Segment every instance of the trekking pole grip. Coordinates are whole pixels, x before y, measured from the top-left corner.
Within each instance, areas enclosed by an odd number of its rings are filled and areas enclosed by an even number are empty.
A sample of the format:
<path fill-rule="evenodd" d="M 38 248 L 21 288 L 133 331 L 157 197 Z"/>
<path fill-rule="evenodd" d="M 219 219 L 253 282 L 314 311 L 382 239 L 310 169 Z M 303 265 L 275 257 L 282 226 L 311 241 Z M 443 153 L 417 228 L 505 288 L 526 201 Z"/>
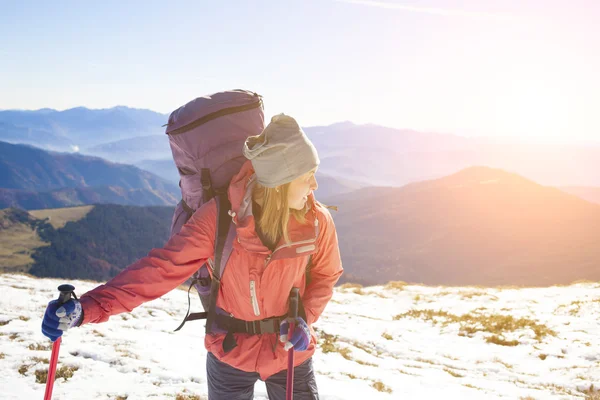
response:
<path fill-rule="evenodd" d="M 45 394 L 44 395 L 44 400 L 51 400 L 52 396 L 53 388 L 58 360 L 59 351 L 62 339 L 62 337 L 58 337 L 52 344 L 52 350 L 46 382 Z M 73 297 L 75 297 L 74 293 L 75 287 L 69 284 L 63 284 L 58 287 L 60 293 L 58 301 L 61 305 L 69 301 Z"/>
<path fill-rule="evenodd" d="M 63 304 L 67 302 L 72 298 L 75 288 L 73 285 L 67 284 L 63 284 L 58 287 L 58 289 L 60 293 L 58 300 L 60 304 Z"/>
<path fill-rule="evenodd" d="M 299 288 L 293 287 L 290 293 L 289 302 L 289 307 L 288 316 L 291 320 L 295 321 L 295 320 L 298 316 L 299 291 Z"/>

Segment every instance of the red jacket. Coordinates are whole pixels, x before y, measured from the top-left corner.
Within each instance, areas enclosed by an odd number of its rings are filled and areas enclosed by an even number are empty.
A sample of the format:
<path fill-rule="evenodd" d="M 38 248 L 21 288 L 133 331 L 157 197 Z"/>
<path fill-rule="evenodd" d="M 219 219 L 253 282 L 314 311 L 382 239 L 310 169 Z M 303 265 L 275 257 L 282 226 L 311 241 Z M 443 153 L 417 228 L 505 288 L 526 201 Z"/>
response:
<path fill-rule="evenodd" d="M 330 212 L 310 195 L 309 202 L 311 208 L 307 214 L 307 224 L 301 225 L 292 216 L 288 226 L 291 244 L 287 245 L 280 242 L 273 253 L 261 242 L 255 231 L 255 223 L 251 211 L 251 187 L 256 179 L 249 160 L 231 181 L 229 193 L 237 235 L 232 252 L 223 275 L 217 305 L 239 319 L 251 321 L 280 316 L 287 313 L 289 293 L 293 287 L 299 287 L 309 326 L 317 320 L 332 296 L 334 286 L 343 272 L 335 227 Z M 132 264 L 110 281 L 81 296 L 84 313 L 83 324 L 104 322 L 112 315 L 132 310 L 143 303 L 160 297 L 183 283 L 209 259 L 213 257 L 217 215 L 216 202 L 212 200 L 198 209 L 178 234 L 174 235 L 163 248 L 151 250 L 147 256 Z M 263 380 L 287 367 L 287 353 L 275 334 L 252 335 L 235 333 L 238 346 L 226 354 L 221 347 L 225 334 L 205 335 L 205 348 L 222 361 L 236 368 L 250 372 L 258 372 Z M 308 350 L 295 354 L 295 364 L 299 365 L 314 354 L 317 339 L 311 327 L 312 337 Z M 305 289 L 305 268 L 312 254 L 311 282 Z"/>

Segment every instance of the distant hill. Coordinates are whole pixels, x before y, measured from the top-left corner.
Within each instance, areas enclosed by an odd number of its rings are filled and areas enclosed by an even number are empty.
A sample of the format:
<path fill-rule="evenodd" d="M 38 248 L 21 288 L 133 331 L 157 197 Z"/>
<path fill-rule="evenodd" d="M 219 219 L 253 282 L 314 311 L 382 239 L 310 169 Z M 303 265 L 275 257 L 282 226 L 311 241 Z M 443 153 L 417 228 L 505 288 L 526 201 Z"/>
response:
<path fill-rule="evenodd" d="M 559 187 L 559 189 L 565 192 L 579 197 L 588 201 L 600 204 L 600 187 L 571 186 L 565 187 Z"/>
<path fill-rule="evenodd" d="M 512 173 L 484 167 L 472 167 L 450 176 L 435 180 L 411 184 L 401 188 L 366 188 L 327 200 L 339 206 L 339 211 L 333 213 L 338 232 L 345 270 L 343 280 L 369 284 L 385 283 L 390 280 L 400 280 L 430 284 L 468 285 L 473 284 L 489 285 L 510 284 L 542 285 L 571 282 L 580 279 L 600 280 L 600 248 L 597 244 L 600 237 L 600 206 L 566 194 L 555 188 L 545 187 Z"/>
<path fill-rule="evenodd" d="M 364 184 L 345 179 L 332 177 L 317 170 L 317 179 L 319 187 L 315 193 L 318 199 L 320 200 L 344 193 L 347 193 L 365 186 Z M 175 164 L 172 158 L 158 160 L 146 160 L 136 163 L 138 167 L 153 173 L 177 185 L 180 178 Z"/>
<path fill-rule="evenodd" d="M 180 177 L 175 164 L 171 155 L 168 158 L 158 159 L 155 160 L 147 159 L 136 162 L 135 165 L 139 168 L 150 172 L 174 184 L 178 185 Z"/>
<path fill-rule="evenodd" d="M 474 145 L 470 139 L 457 136 L 389 128 L 372 124 L 358 125 L 348 122 L 327 126 L 309 127 L 303 128 L 318 150 L 321 161 L 320 171 L 334 177 L 360 182 L 364 185 L 397 186 L 454 172 L 465 166 L 460 155 L 471 149 Z M 437 163 L 425 162 L 431 156 L 427 154 L 436 154 L 436 158 L 444 152 L 452 156 L 442 156 Z"/>
<path fill-rule="evenodd" d="M 472 166 L 483 165 L 512 171 L 544 185 L 561 186 L 600 186 L 600 146 L 527 144 L 518 142 L 468 138 L 447 134 L 441 134 L 389 128 L 372 124 L 358 125 L 348 122 L 326 126 L 303 128 L 317 148 L 321 159 L 321 172 L 337 178 L 342 178 L 377 186 L 402 186 L 408 183 L 443 177 Z"/>
<path fill-rule="evenodd" d="M 32 110 L 12 110 L 0 111 L 0 140 L 15 143 L 26 143 L 52 150 L 67 151 L 71 150 L 71 146 L 77 146 L 81 148 L 131 137 L 155 134 L 164 134 L 164 130 L 161 126 L 167 121 L 167 115 L 158 113 L 148 110 L 119 106 L 107 109 L 89 109 L 81 107 L 60 111 L 50 109 Z"/>
<path fill-rule="evenodd" d="M 82 150 L 82 153 L 97 156 L 115 162 L 131 164 L 136 164 L 141 161 L 146 160 L 156 160 L 165 159 L 171 157 L 171 150 L 168 137 L 165 133 L 158 135 L 152 135 L 130 138 L 97 145 Z"/>
<path fill-rule="evenodd" d="M 28 272 L 34 261 L 31 256 L 36 250 L 50 244 L 41 239 L 39 232 L 52 227 L 45 221 L 36 218 L 25 211 L 17 209 L 0 210 L 0 272 Z"/>
<path fill-rule="evenodd" d="M 0 237 L 4 239 L 0 245 L 0 261 L 4 270 L 20 270 L 37 276 L 66 278 L 73 279 L 78 278 L 104 281 L 115 275 L 122 269 L 139 258 L 144 256 L 153 248 L 163 246 L 168 237 L 173 207 L 143 207 L 108 205 L 97 205 L 82 216 L 79 208 L 72 209 L 76 218 L 59 229 L 55 229 L 47 220 L 40 220 L 23 211 L 14 209 L 0 210 L 0 221 L 5 221 L 0 228 Z M 62 209 L 60 218 L 65 218 L 70 209 Z M 22 239 L 26 237 L 30 239 L 24 244 Z"/>
<path fill-rule="evenodd" d="M 0 141 L 0 189 L 0 207 L 41 208 L 45 205 L 50 206 L 60 206 L 96 203 L 136 204 L 143 205 L 161 204 L 162 205 L 175 204 L 180 195 L 179 187 L 148 172 L 130 165 L 111 163 L 99 158 L 79 155 L 49 152 L 25 145 L 14 145 Z"/>
<path fill-rule="evenodd" d="M 99 186 L 95 187 L 65 188 L 44 192 L 38 192 L 13 189 L 0 189 L 0 208 L 16 207 L 27 210 L 38 209 L 45 209 L 94 204 L 148 205 L 164 205 L 175 204 L 180 200 L 180 195 L 170 192 L 155 191 L 151 189 L 126 189 L 116 186 Z"/>

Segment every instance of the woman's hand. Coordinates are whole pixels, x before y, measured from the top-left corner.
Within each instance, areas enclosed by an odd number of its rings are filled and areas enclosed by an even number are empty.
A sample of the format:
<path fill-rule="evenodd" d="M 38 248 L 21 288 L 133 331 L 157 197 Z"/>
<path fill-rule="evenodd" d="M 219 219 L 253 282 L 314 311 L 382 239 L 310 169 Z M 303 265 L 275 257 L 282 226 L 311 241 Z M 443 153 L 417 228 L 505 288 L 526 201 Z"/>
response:
<path fill-rule="evenodd" d="M 65 331 L 80 324 L 83 317 L 83 313 L 81 305 L 79 301 L 75 299 L 72 299 L 61 305 L 57 299 L 52 301 L 48 304 L 42 323 L 42 333 L 49 338 L 53 342 L 57 340 L 63 333 Z"/>
<path fill-rule="evenodd" d="M 310 330 L 304 319 L 300 317 L 295 318 L 294 331 L 291 338 L 288 341 L 289 322 L 286 318 L 280 325 L 280 336 L 279 340 L 283 343 L 285 343 L 284 348 L 286 351 L 293 347 L 297 351 L 304 351 L 309 347 L 311 337 Z"/>

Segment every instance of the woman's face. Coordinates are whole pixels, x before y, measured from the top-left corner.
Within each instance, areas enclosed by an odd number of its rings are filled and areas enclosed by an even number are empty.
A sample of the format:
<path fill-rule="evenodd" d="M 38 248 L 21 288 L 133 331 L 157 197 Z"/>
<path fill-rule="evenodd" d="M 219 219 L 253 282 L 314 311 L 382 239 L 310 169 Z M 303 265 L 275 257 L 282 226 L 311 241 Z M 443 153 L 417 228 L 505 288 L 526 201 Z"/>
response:
<path fill-rule="evenodd" d="M 316 168 L 290 182 L 288 192 L 288 204 L 289 208 L 299 210 L 303 209 L 311 192 L 317 189 L 318 185 L 315 176 L 317 168 Z"/>

